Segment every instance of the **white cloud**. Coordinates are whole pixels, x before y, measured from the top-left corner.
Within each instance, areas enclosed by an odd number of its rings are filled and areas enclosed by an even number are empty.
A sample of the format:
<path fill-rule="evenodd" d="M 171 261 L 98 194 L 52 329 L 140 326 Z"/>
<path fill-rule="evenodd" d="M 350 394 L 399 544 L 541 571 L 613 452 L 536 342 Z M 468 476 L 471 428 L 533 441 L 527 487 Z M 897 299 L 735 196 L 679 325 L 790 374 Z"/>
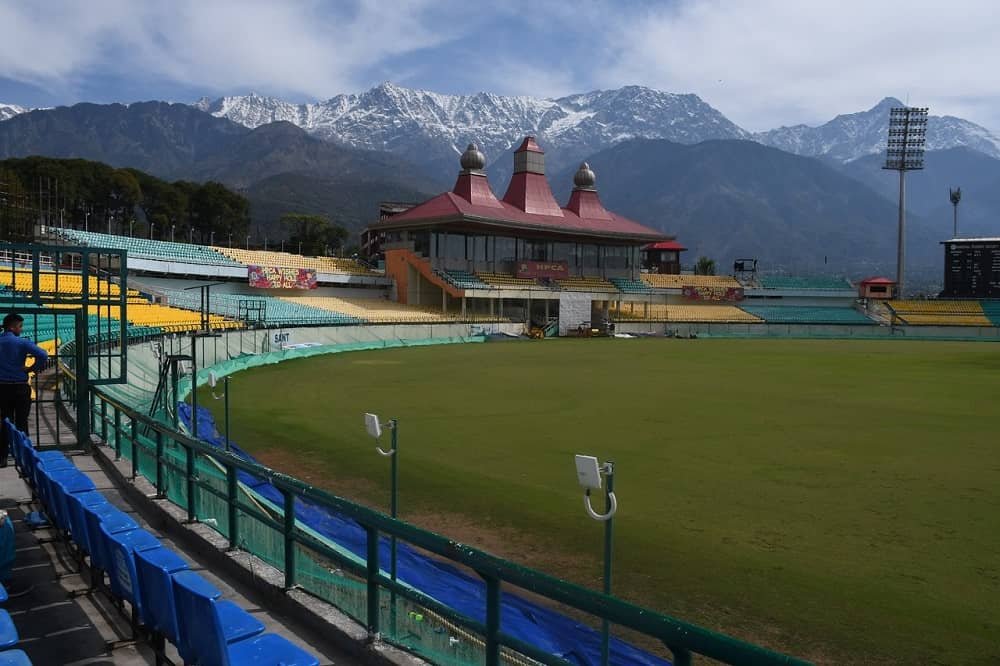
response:
<path fill-rule="evenodd" d="M 757 130 L 804 122 L 815 125 L 836 115 L 870 107 L 887 95 L 930 107 L 933 115 L 958 115 L 1000 130 L 996 65 L 1000 60 L 1000 17 L 993 2 L 960 1 L 948 3 L 851 1 L 832 3 L 761 0 L 750 3 L 704 0 L 687 1 L 665 8 L 655 6 L 640 14 L 629 14 L 614 23 L 610 39 L 622 45 L 617 55 L 600 72 L 606 86 L 635 82 L 675 92 L 694 92 L 746 129 Z"/>
<path fill-rule="evenodd" d="M 343 3 L 301 2 L 278 3 L 261 0 L 175 0 L 169 3 L 140 3 L 115 0 L 101 0 L 84 3 L 5 3 L 0 6 L 0 76 L 50 89 L 72 88 L 75 80 L 92 75 L 138 77 L 212 89 L 255 87 L 311 97 L 321 97 L 369 85 L 359 77 L 366 68 L 387 57 L 438 45 L 450 38 L 452 27 L 437 25 L 427 17 L 437 9 L 430 0 L 401 3 L 362 4 L 354 8 Z"/>
<path fill-rule="evenodd" d="M 991 1 L 956 0 L 943 7 L 928 0 L 846 0 L 840 3 L 784 0 L 674 0 L 670 2 L 542 3 L 526 0 L 489 4 L 453 0 L 367 1 L 173 0 L 168 3 L 98 0 L 83 3 L 65 0 L 43 3 L 0 2 L 0 76 L 71 97 L 95 80 L 147 81 L 145 88 L 246 92 L 252 89 L 297 101 L 362 90 L 387 77 L 432 90 L 455 89 L 548 97 L 638 83 L 670 92 L 694 92 L 746 129 L 758 130 L 796 123 L 821 124 L 836 115 L 868 108 L 887 95 L 931 107 L 931 114 L 960 116 L 1000 132 L 1000 93 L 994 68 L 1000 60 L 1000 15 Z"/>

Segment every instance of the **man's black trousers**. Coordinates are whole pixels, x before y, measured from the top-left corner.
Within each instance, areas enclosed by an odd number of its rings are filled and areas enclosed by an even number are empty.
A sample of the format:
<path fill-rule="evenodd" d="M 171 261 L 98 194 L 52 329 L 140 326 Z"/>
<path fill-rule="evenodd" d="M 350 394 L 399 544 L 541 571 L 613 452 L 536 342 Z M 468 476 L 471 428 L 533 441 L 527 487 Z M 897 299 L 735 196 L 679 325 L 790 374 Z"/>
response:
<path fill-rule="evenodd" d="M 28 428 L 28 420 L 31 404 L 31 389 L 27 383 L 11 384 L 0 384 L 0 424 L 6 419 L 10 419 L 20 431 L 26 433 Z M 6 428 L 0 428 L 0 465 L 6 465 L 9 449 L 9 445 Z"/>

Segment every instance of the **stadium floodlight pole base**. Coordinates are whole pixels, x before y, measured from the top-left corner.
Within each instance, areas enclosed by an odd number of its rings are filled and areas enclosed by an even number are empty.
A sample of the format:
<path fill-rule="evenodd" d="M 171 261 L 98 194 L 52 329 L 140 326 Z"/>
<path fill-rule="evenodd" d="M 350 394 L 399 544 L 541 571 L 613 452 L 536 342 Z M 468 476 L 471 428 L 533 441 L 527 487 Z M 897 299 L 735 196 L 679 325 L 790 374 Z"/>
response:
<path fill-rule="evenodd" d="M 613 517 L 617 511 L 617 501 L 614 490 L 614 462 L 610 460 L 601 465 L 596 457 L 587 455 L 575 455 L 575 462 L 579 484 L 584 490 L 584 507 L 588 516 L 593 519 L 605 523 L 604 545 L 603 594 L 610 596 L 612 583 L 613 549 Z M 609 656 L 610 625 L 606 618 L 602 620 L 601 643 L 601 666 L 608 666 Z M 590 496 L 592 490 L 599 490 L 604 488 L 606 503 L 604 514 L 598 514 L 591 505 Z M 601 482 L 606 479 L 606 484 Z"/>
<path fill-rule="evenodd" d="M 607 461 L 604 466 L 604 472 L 606 480 L 606 506 L 605 511 L 612 514 L 605 522 L 604 557 L 603 586 L 604 595 L 611 595 L 613 555 L 613 512 L 617 507 L 614 492 L 614 461 Z M 610 628 L 608 620 L 603 618 L 602 626 L 601 665 L 607 666 L 609 662 L 609 650 Z"/>
<path fill-rule="evenodd" d="M 391 430 L 391 448 L 387 451 L 383 450 L 380 446 L 376 445 L 376 451 L 382 456 L 391 458 L 390 516 L 395 520 L 398 515 L 398 433 L 399 427 L 397 419 L 391 419 L 383 426 Z M 383 425 L 377 415 L 372 413 L 366 413 L 364 416 L 366 429 L 369 434 L 377 440 L 382 436 Z M 394 583 L 397 578 L 397 539 L 393 534 L 390 538 L 390 578 Z M 396 626 L 396 593 L 394 587 L 390 592 L 390 633 L 395 636 Z"/>

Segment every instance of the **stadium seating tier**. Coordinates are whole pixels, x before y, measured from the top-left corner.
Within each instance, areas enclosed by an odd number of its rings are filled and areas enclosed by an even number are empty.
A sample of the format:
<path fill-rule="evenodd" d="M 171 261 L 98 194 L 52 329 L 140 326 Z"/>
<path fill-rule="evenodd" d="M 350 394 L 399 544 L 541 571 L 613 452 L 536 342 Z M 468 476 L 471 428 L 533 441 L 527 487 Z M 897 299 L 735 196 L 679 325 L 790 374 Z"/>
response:
<path fill-rule="evenodd" d="M 825 290 L 853 290 L 853 286 L 843 277 L 828 277 L 824 276 L 812 277 L 786 276 L 758 276 L 757 280 L 761 287 L 765 289 Z"/>
<path fill-rule="evenodd" d="M 980 301 L 972 300 L 968 301 L 950 300 L 890 300 L 885 303 L 902 323 L 912 325 L 936 325 L 953 326 L 957 325 L 972 326 L 991 326 L 995 325 L 991 318 L 986 314 Z"/>
<path fill-rule="evenodd" d="M 740 305 L 741 309 L 769 323 L 796 324 L 845 324 L 874 325 L 873 321 L 852 307 L 825 307 Z"/>
<path fill-rule="evenodd" d="M 612 318 L 621 321 L 677 322 L 706 323 L 761 323 L 759 318 L 735 306 L 729 305 L 676 305 L 633 303 L 625 302 L 618 309 L 612 308 L 610 313 Z"/>
<path fill-rule="evenodd" d="M 643 281 L 651 287 L 659 289 L 680 289 L 685 286 L 697 286 L 710 287 L 737 288 L 742 286 L 735 278 L 728 276 L 716 276 L 681 274 L 667 274 L 645 273 L 641 276 Z"/>

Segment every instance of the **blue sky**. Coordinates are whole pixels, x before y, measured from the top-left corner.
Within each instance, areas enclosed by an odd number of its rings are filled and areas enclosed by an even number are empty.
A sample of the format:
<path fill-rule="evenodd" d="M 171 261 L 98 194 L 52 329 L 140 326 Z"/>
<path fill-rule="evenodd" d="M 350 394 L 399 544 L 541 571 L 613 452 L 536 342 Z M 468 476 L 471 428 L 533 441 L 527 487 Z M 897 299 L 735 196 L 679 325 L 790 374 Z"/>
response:
<path fill-rule="evenodd" d="M 383 81 L 445 93 L 488 92 L 548 97 L 633 84 L 698 95 L 745 129 L 758 130 L 799 123 L 820 124 L 836 115 L 869 108 L 887 95 L 930 107 L 932 114 L 964 117 L 1000 134 L 1000 95 L 995 68 L 1000 59 L 1000 15 L 992 2 L 955 1 L 948 3 L 846 0 L 840 3 L 782 0 L 688 0 L 600 2 L 509 1 L 492 3 L 444 0 L 366 2 L 181 0 L 160 3 L 123 0 L 27 2 L 0 0 L 0 102 L 30 107 L 155 99 L 189 102 L 201 97 L 256 92 L 298 102 L 322 100 L 341 93 L 359 92 Z"/>

